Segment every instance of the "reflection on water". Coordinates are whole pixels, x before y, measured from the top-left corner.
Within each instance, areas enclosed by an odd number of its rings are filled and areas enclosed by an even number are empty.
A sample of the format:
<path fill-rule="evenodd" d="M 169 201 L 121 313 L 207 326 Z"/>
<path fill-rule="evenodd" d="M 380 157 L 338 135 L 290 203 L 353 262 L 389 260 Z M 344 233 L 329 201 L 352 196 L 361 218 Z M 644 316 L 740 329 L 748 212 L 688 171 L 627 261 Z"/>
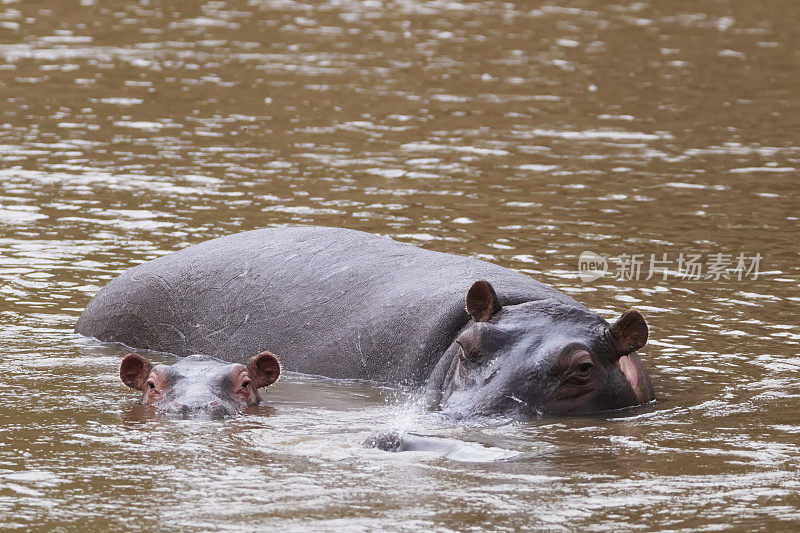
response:
<path fill-rule="evenodd" d="M 4 528 L 55 527 L 129 528 L 131 522 L 186 529 L 257 528 L 271 523 L 286 529 L 391 529 L 397 527 L 599 529 L 644 526 L 661 529 L 739 524 L 746 528 L 786 529 L 800 518 L 798 498 L 800 359 L 797 178 L 800 161 L 796 4 L 711 2 L 660 4 L 425 2 L 330 1 L 83 2 L 3 2 L 0 10 L 0 289 L 2 296 L 0 442 L 0 522 Z M 117 378 L 122 349 L 88 341 L 70 333 L 82 308 L 99 287 L 126 268 L 198 241 L 242 230 L 295 222 L 342 226 L 383 234 L 432 249 L 480 257 L 526 272 L 565 291 L 610 318 L 633 306 L 647 314 L 653 338 L 643 353 L 660 399 L 654 407 L 621 417 L 457 425 L 423 410 L 410 392 L 292 375 L 267 392 L 265 404 L 237 420 L 178 421 L 147 413 Z M 586 249 L 601 254 L 762 253 L 761 276 L 743 281 L 578 280 L 577 257 Z M 459 462 L 435 453 L 389 453 L 361 446 L 369 435 L 385 430 L 518 454 L 502 461 Z"/>

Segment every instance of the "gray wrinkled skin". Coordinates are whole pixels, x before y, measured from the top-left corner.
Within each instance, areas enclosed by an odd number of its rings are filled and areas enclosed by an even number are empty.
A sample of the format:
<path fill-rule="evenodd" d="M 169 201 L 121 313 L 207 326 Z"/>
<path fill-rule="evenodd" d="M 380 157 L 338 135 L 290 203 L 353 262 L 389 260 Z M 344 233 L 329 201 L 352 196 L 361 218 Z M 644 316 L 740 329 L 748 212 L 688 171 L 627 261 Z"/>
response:
<path fill-rule="evenodd" d="M 284 370 L 341 378 L 365 379 L 398 384 L 427 386 L 442 393 L 443 406 L 455 414 L 539 414 L 552 380 L 546 372 L 561 349 L 576 342 L 599 348 L 608 336 L 608 323 L 566 295 L 517 272 L 479 260 L 430 251 L 358 231 L 318 227 L 291 227 L 250 231 L 205 242 L 130 269 L 104 287 L 87 306 L 76 327 L 77 332 L 106 341 L 177 354 L 208 353 L 227 361 L 243 363 L 247 355 L 268 349 L 280 355 Z M 508 333 L 495 355 L 471 369 L 461 366 L 457 336 L 473 327 Z M 555 409 L 568 414 L 637 405 L 612 360 L 597 366 L 607 374 L 607 395 L 588 398 L 588 408 Z M 477 279 L 489 280 L 504 308 L 488 322 L 472 322 L 464 309 L 466 292 Z"/>
<path fill-rule="evenodd" d="M 341 378 L 354 378 L 413 385 L 422 383 L 469 318 L 464 310 L 464 296 L 475 279 L 490 279 L 504 304 L 549 298 L 580 306 L 571 298 L 520 273 L 475 259 L 425 250 L 366 233 L 335 228 L 293 227 L 250 231 L 208 241 L 132 268 L 105 286 L 86 307 L 77 324 L 76 332 L 102 340 L 184 356 L 196 353 L 211 354 L 223 360 L 244 363 L 248 356 L 266 349 L 280 355 L 284 370 Z"/>

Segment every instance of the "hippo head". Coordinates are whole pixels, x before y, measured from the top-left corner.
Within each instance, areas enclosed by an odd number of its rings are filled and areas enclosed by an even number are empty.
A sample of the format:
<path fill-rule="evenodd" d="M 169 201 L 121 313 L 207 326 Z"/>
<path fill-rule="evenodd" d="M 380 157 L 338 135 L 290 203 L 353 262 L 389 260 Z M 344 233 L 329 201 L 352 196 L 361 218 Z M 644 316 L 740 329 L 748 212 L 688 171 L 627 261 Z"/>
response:
<path fill-rule="evenodd" d="M 120 374 L 121 380 L 130 388 L 142 391 L 141 404 L 152 405 L 162 411 L 186 417 L 193 415 L 202 415 L 218 418 L 237 415 L 247 407 L 258 404 L 260 400 L 256 390 L 274 383 L 280 375 L 280 365 L 275 355 L 266 351 L 251 358 L 246 365 L 223 362 L 208 356 L 194 355 L 186 357 L 171 366 L 162 364 L 154 366 L 147 360 L 137 354 L 127 354 L 121 363 Z"/>
<path fill-rule="evenodd" d="M 648 329 L 642 314 L 633 310 L 626 312 L 613 325 L 581 306 L 552 300 L 533 301 L 502 307 L 490 283 L 478 280 L 467 294 L 467 311 L 472 319 L 456 339 L 458 355 L 451 368 L 452 378 L 443 392 L 442 409 L 457 415 L 488 415 L 501 414 L 513 416 L 578 415 L 626 408 L 651 402 L 654 397 L 649 377 L 636 353 L 647 341 Z"/>

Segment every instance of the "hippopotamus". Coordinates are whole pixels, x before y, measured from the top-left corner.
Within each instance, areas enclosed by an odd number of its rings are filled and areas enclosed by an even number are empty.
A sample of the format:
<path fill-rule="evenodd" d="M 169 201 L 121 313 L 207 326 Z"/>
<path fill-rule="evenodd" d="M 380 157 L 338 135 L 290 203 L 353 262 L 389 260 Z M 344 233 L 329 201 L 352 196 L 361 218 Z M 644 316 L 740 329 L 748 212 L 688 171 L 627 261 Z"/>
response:
<path fill-rule="evenodd" d="M 213 418 L 239 415 L 246 408 L 261 403 L 257 389 L 269 386 L 277 380 L 280 374 L 280 365 L 276 356 L 267 350 L 247 360 L 246 365 L 225 362 L 203 354 L 190 355 L 170 366 L 162 364 L 155 366 L 139 354 L 131 353 L 125 356 L 120 367 L 120 377 L 124 384 L 131 388 L 142 392 L 141 404 L 152 405 L 162 412 L 176 414 L 184 418 L 195 415 L 206 415 Z"/>
<path fill-rule="evenodd" d="M 487 416 L 534 417 L 545 415 L 577 415 L 623 409 L 648 403 L 655 399 L 650 379 L 637 353 L 647 342 L 648 326 L 639 311 L 629 310 L 612 324 L 563 293 L 524 274 L 482 260 L 423 249 L 369 233 L 339 228 L 299 226 L 255 230 L 217 238 L 133 267 L 107 284 L 87 305 L 76 326 L 76 332 L 102 340 L 184 356 L 201 352 L 232 363 L 244 363 L 248 355 L 269 347 L 280 355 L 284 371 L 417 387 L 434 393 L 435 408 L 455 417 Z"/>

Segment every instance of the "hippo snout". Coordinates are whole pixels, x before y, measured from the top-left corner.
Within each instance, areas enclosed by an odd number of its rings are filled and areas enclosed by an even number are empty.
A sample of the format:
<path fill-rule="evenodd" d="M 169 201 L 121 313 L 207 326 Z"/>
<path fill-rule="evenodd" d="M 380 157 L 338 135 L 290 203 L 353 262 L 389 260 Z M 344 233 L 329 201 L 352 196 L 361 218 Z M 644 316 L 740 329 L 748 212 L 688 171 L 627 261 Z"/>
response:
<path fill-rule="evenodd" d="M 205 405 L 205 410 L 210 417 L 214 419 L 218 419 L 222 418 L 236 414 L 236 411 L 232 412 L 227 409 L 224 405 L 217 401 L 212 401 Z"/>
<path fill-rule="evenodd" d="M 173 402 L 172 407 L 166 412 L 174 414 L 183 419 L 187 419 L 197 417 L 207 417 L 213 419 L 220 419 L 237 415 L 239 411 L 227 406 L 217 400 L 204 403 L 193 405 L 177 402 Z"/>
<path fill-rule="evenodd" d="M 191 410 L 188 405 L 179 403 L 174 401 L 172 408 L 173 412 L 182 418 L 188 418 L 191 412 Z"/>

